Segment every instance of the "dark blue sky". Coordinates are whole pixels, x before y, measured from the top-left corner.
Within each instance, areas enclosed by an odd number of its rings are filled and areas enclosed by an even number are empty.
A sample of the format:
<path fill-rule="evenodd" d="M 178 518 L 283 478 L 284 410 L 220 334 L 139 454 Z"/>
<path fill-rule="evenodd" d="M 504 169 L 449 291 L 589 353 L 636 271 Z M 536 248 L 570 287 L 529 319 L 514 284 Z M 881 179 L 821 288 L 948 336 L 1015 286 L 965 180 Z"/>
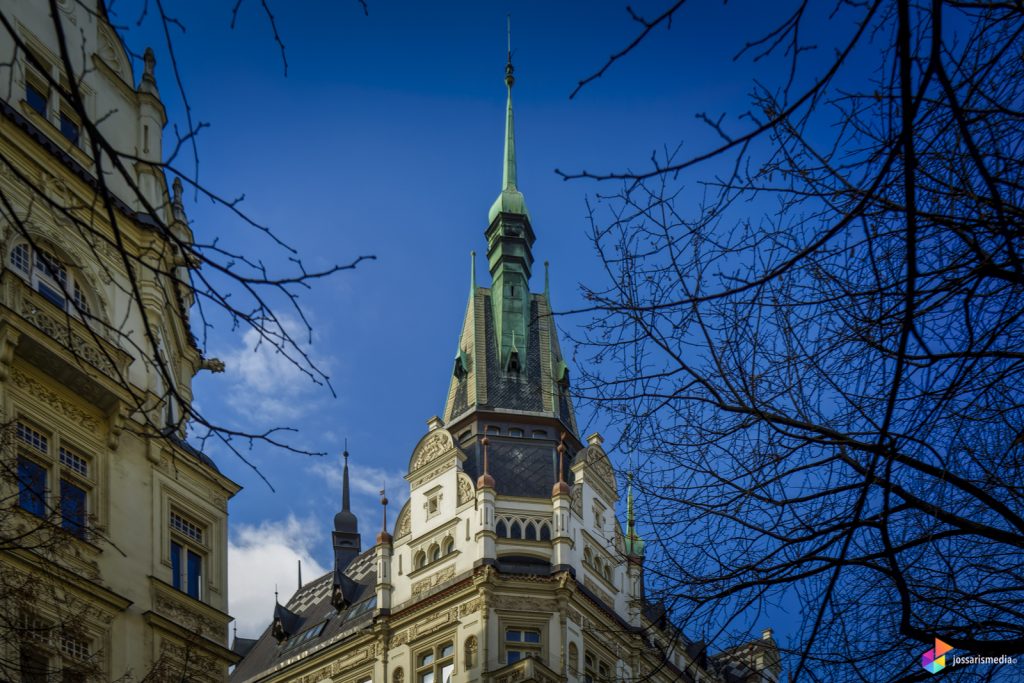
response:
<path fill-rule="evenodd" d="M 601 209 L 596 193 L 615 191 L 615 185 L 561 180 L 553 171 L 646 169 L 653 150 L 679 145 L 696 154 L 720 142 L 694 115 L 743 111 L 753 79 L 778 76 L 779 62 L 730 59 L 768 21 L 781 16 L 783 3 L 771 4 L 771 17 L 761 16 L 763 3 L 695 3 L 680 14 L 670 31 L 658 29 L 634 53 L 570 100 L 574 86 L 634 37 L 638 28 L 620 2 L 550 2 L 398 3 L 369 1 L 369 17 L 355 0 L 271 3 L 287 51 L 288 75 L 259 2 L 243 2 L 236 29 L 229 29 L 232 3 L 196 3 L 174 9 L 187 32 L 173 32 L 180 68 L 196 119 L 211 124 L 200 136 L 200 182 L 226 197 L 246 196 L 244 208 L 299 250 L 311 270 L 371 253 L 378 259 L 319 283 L 301 299 L 315 329 L 312 352 L 331 376 L 336 400 L 267 353 L 257 353 L 223 321 L 210 337 L 209 352 L 228 362 L 225 375 L 201 375 L 195 384 L 198 403 L 212 417 L 251 429 L 279 424 L 297 427 L 296 444 L 331 453 L 326 459 L 297 456 L 256 445 L 249 456 L 276 488 L 276 494 L 222 447 L 209 449 L 225 472 L 246 487 L 232 502 L 232 609 L 245 636 L 269 616 L 275 582 L 286 597 L 294 585 L 294 556 L 282 552 L 288 545 L 308 564 L 328 562 L 330 520 L 340 503 L 338 456 L 347 437 L 356 483 L 354 498 L 366 545 L 371 543 L 380 521 L 374 493 L 386 480 L 392 500 L 404 501 L 402 474 L 429 417 L 441 411 L 469 285 L 469 250 L 483 252 L 487 210 L 500 189 L 504 107 L 505 15 L 512 12 L 519 185 L 526 197 L 537 235 L 534 291 L 543 288 L 542 263 L 550 259 L 552 296 L 556 310 L 580 307 L 579 282 L 599 287 L 604 274 L 587 237 L 587 196 Z M 286 268 L 286 255 L 209 203 L 189 196 L 187 210 L 199 240 L 221 239 Z M 182 109 L 152 14 L 138 27 L 128 5 L 114 2 L 113 11 L 134 51 L 152 43 L 158 54 L 157 79 L 173 125 L 183 126 Z M 667 3 L 639 2 L 633 8 L 652 17 Z M 559 324 L 572 333 L 585 317 L 568 317 Z M 477 260 L 479 281 L 488 284 L 484 259 Z M 584 416 L 580 424 L 588 433 L 601 427 Z"/>

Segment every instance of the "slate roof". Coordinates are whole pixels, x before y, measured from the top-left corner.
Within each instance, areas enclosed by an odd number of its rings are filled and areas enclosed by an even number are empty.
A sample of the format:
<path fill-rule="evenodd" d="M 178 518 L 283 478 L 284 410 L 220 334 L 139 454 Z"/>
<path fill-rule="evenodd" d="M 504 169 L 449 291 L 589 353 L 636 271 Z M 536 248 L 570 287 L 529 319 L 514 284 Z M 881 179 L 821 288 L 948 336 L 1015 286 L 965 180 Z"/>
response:
<path fill-rule="evenodd" d="M 519 349 L 524 361 L 522 373 L 508 372 L 502 368 L 494 323 L 490 289 L 479 287 L 472 292 L 459 339 L 459 353 L 468 364 L 466 374 L 453 373 L 444 414 L 448 422 L 471 409 L 500 411 L 505 410 L 547 415 L 560 419 L 571 433 L 576 434 L 574 410 L 568 392 L 560 389 L 557 374 L 559 368 L 565 365 L 557 338 L 557 332 L 545 294 L 531 294 L 527 337 L 525 345 L 519 342 Z"/>
<path fill-rule="evenodd" d="M 497 494 L 550 499 L 553 485 L 558 481 L 558 457 L 554 441 L 538 441 L 490 436 L 488 449 L 489 473 L 494 478 Z M 478 441 L 462 446 L 468 457 L 463 464 L 463 469 L 474 482 L 482 472 L 483 463 L 482 448 Z M 572 457 L 566 457 L 564 479 L 571 485 L 574 481 L 574 474 L 570 468 Z"/>
<path fill-rule="evenodd" d="M 287 610 L 286 628 L 290 631 L 287 639 L 279 644 L 272 634 L 270 624 L 264 631 L 249 649 L 243 660 L 236 666 L 228 679 L 234 683 L 249 680 L 285 663 L 301 653 L 335 640 L 343 640 L 370 626 L 376 603 L 375 585 L 376 576 L 372 561 L 375 549 L 371 548 L 355 559 L 345 573 L 357 586 L 352 605 L 340 613 L 331 605 L 331 595 L 334 583 L 332 571 L 302 586 L 283 607 Z"/>

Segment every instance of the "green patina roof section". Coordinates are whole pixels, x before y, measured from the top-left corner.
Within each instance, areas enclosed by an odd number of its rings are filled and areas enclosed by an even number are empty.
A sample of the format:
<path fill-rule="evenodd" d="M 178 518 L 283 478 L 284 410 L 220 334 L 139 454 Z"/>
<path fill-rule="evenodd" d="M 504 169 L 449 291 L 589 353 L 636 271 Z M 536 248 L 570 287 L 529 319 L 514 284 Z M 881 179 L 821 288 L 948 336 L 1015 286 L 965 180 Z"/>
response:
<path fill-rule="evenodd" d="M 524 196 L 517 188 L 517 174 L 514 133 L 514 120 L 512 100 L 512 88 L 514 81 L 512 64 L 510 60 L 506 67 L 506 74 L 505 81 L 508 89 L 505 137 L 503 160 L 503 174 L 502 191 L 491 207 L 488 219 L 491 223 L 501 213 L 510 213 L 528 216 Z"/>
<path fill-rule="evenodd" d="M 625 549 L 625 554 L 630 557 L 643 557 L 645 544 L 635 530 L 635 522 L 634 505 L 632 489 L 632 474 L 630 474 L 628 479 L 627 494 L 627 533 L 624 541 Z"/>

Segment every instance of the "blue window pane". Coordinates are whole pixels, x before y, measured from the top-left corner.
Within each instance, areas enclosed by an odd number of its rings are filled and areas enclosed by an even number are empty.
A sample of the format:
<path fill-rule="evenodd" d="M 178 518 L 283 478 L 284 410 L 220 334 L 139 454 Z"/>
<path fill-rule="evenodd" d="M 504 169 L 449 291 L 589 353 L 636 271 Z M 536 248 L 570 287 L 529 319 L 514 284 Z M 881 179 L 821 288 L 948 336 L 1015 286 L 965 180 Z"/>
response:
<path fill-rule="evenodd" d="M 60 119 L 60 128 L 61 132 L 68 140 L 77 145 L 79 140 L 80 130 L 78 124 L 73 121 L 72 119 L 62 112 Z"/>
<path fill-rule="evenodd" d="M 41 295 L 55 305 L 62 309 L 65 308 L 66 301 L 61 292 L 49 286 L 42 282 L 37 282 L 37 289 Z"/>
<path fill-rule="evenodd" d="M 201 557 L 192 551 L 188 551 L 187 556 L 187 593 L 191 596 L 198 599 L 201 597 L 200 586 L 201 588 L 202 569 L 201 571 L 202 564 Z"/>
<path fill-rule="evenodd" d="M 522 657 L 522 652 L 514 650 L 509 650 L 507 653 L 507 663 L 510 664 L 520 660 Z"/>
<path fill-rule="evenodd" d="M 30 107 L 42 116 L 46 117 L 47 109 L 47 98 L 45 94 L 31 83 L 26 84 L 26 101 Z"/>
<path fill-rule="evenodd" d="M 62 479 L 60 491 L 60 505 L 63 528 L 79 537 L 84 538 L 86 531 L 87 516 L 86 503 L 86 491 L 72 483 Z"/>
<path fill-rule="evenodd" d="M 19 492 L 19 506 L 31 513 L 41 517 L 45 517 L 45 506 L 46 472 L 44 468 L 33 461 L 19 456 L 17 466 L 17 473 Z"/>
<path fill-rule="evenodd" d="M 172 541 L 171 548 L 172 580 L 172 584 L 174 588 L 181 590 L 181 582 L 182 576 L 181 569 L 182 559 L 181 557 L 183 548 L 179 544 Z"/>

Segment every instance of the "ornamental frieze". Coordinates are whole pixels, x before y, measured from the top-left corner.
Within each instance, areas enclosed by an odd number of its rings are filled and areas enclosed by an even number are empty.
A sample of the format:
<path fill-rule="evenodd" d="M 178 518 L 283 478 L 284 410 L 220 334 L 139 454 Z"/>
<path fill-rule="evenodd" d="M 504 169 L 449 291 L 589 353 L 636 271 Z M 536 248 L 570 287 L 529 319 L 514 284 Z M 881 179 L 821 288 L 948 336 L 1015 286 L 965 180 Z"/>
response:
<path fill-rule="evenodd" d="M 491 600 L 491 605 L 496 609 L 545 613 L 554 612 L 558 610 L 558 605 L 557 600 L 548 598 L 542 598 L 507 595 L 494 595 Z"/>
<path fill-rule="evenodd" d="M 413 582 L 411 590 L 414 598 L 421 594 L 454 577 L 455 571 L 454 567 L 450 566 L 433 575 L 414 583 Z"/>
<path fill-rule="evenodd" d="M 15 369 L 12 373 L 13 383 L 52 409 L 88 431 L 95 433 L 99 431 L 99 421 L 60 396 L 37 381 L 19 370 Z"/>
<path fill-rule="evenodd" d="M 613 499 L 617 499 L 617 488 L 614 473 L 606 454 L 599 447 L 591 446 L 583 451 L 582 460 L 587 477 L 593 477 L 591 481 L 606 489 L 606 493 Z"/>
<path fill-rule="evenodd" d="M 615 603 L 611 595 L 597 585 L 598 584 L 589 577 L 584 578 L 584 586 L 599 598 L 609 607 L 614 607 Z"/>
<path fill-rule="evenodd" d="M 435 429 L 423 438 L 417 445 L 410 460 L 409 471 L 413 472 L 432 462 L 454 448 L 454 441 L 452 436 L 446 429 Z"/>
<path fill-rule="evenodd" d="M 474 488 L 469 476 L 463 473 L 459 473 L 457 477 L 457 485 L 458 489 L 457 502 L 457 506 L 460 506 L 473 500 L 474 496 Z"/>
<path fill-rule="evenodd" d="M 97 368 L 107 376 L 113 378 L 116 374 L 114 366 L 109 359 L 97 346 L 71 330 L 67 321 L 61 321 L 46 313 L 30 300 L 23 300 L 22 305 L 21 315 L 35 327 L 73 353 L 75 357 L 85 361 Z"/>

